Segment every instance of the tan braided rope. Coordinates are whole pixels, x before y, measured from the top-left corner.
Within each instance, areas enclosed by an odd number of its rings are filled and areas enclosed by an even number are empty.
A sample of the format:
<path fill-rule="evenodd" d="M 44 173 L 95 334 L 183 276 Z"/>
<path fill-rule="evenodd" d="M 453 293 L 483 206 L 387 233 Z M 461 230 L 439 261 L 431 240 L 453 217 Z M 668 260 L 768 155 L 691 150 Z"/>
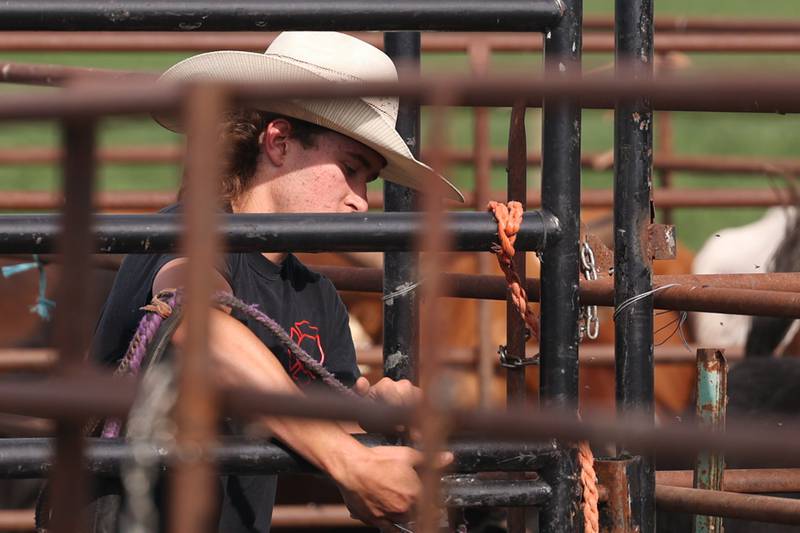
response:
<path fill-rule="evenodd" d="M 515 254 L 514 243 L 522 222 L 523 210 L 521 203 L 512 201 L 507 204 L 491 201 L 488 205 L 488 211 L 492 212 L 498 224 L 498 237 L 501 243 L 491 249 L 496 255 L 500 266 L 504 273 L 515 306 L 533 335 L 539 339 L 539 321 L 528 305 L 527 296 L 520 279 L 513 267 L 513 258 Z M 599 533 L 599 513 L 598 508 L 599 494 L 592 450 L 588 442 L 582 440 L 577 446 L 580 480 L 582 488 L 582 500 L 581 504 L 584 520 L 584 532 L 589 533 Z"/>

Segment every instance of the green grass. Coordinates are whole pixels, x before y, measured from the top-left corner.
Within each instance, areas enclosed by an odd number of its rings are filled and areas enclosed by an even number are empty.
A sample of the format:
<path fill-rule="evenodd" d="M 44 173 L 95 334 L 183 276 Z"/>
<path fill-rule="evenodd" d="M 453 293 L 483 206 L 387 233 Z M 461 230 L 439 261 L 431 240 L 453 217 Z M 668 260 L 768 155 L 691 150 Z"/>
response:
<path fill-rule="evenodd" d="M 698 155 L 704 154 L 799 157 L 800 119 L 796 116 L 746 115 L 700 113 L 673 113 L 673 143 L 677 154 Z M 168 53 L 0 53 L 0 61 L 160 71 L 190 54 Z M 744 18 L 775 18 L 800 17 L 799 0 L 772 0 L 767 4 L 743 0 L 659 0 L 655 5 L 657 16 L 732 16 Z M 140 189 L 172 189 L 178 184 L 180 169 L 172 165 L 103 165 L 100 169 L 100 189 L 105 190 Z M 722 227 L 750 222 L 761 214 L 762 209 L 675 210 L 675 219 L 680 239 L 695 249 L 710 235 Z M 800 56 L 788 54 L 692 54 L 689 73 L 712 71 L 716 69 L 738 69 L 751 72 L 767 68 L 784 72 L 800 68 Z M 133 119 L 109 119 L 101 122 L 99 136 L 101 146 L 149 145 L 179 142 L 177 136 L 159 127 L 147 117 Z M 56 125 L 48 123 L 14 123 L 0 129 L 0 149 L 39 146 L 59 146 L 59 132 Z M 51 189 L 58 186 L 58 169 L 51 166 L 0 166 L 0 189 Z M 584 152 L 601 152 L 611 149 L 613 144 L 613 114 L 609 111 L 586 110 L 583 114 L 582 148 Z M 675 183 L 682 187 L 750 187 L 771 185 L 765 177 L 717 176 L 677 173 Z M 492 72 L 540 72 L 541 56 L 506 52 L 492 56 Z M 427 54 L 423 60 L 423 73 L 468 73 L 469 65 L 465 54 Z M 453 146 L 468 148 L 472 144 L 474 126 L 470 109 L 456 109 L 451 112 L 449 139 Z M 490 112 L 490 136 L 492 147 L 501 148 L 507 144 L 509 109 L 495 109 Z M 539 110 L 530 110 L 527 116 L 528 143 L 531 150 L 539 150 L 541 125 Z M 583 171 L 584 188 L 611 187 L 612 177 L 609 172 Z M 612 14 L 614 1 L 610 0 L 584 0 L 586 15 Z M 461 186 L 470 187 L 474 177 L 469 166 L 453 167 L 448 174 Z M 586 71 L 611 63 L 610 54 L 585 54 L 584 65 Z M 17 91 L 50 90 L 11 85 L 0 85 L 3 94 Z M 504 168 L 496 168 L 492 174 L 494 186 L 503 187 L 505 178 Z M 538 169 L 529 169 L 530 187 L 538 186 Z M 423 110 L 423 141 L 429 120 Z M 660 143 L 656 133 L 656 149 Z"/>

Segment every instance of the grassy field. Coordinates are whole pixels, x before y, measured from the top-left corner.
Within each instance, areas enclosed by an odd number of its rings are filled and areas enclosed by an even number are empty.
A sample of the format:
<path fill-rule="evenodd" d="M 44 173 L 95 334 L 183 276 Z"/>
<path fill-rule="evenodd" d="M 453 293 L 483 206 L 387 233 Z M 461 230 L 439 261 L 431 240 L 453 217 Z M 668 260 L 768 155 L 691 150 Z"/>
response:
<path fill-rule="evenodd" d="M 677 153 L 697 155 L 706 154 L 800 157 L 800 118 L 793 116 L 674 113 L 674 146 Z M 768 5 L 747 0 L 659 0 L 656 4 L 656 16 L 736 16 L 744 18 L 800 18 L 800 4 L 795 0 L 771 0 Z M 47 53 L 0 53 L 0 61 L 13 61 L 128 69 L 162 70 L 188 54 L 164 53 Z M 708 236 L 722 227 L 744 223 L 759 217 L 760 209 L 722 209 L 716 210 L 677 210 L 675 218 L 680 238 L 692 248 L 697 248 Z M 101 168 L 101 190 L 134 189 L 174 189 L 180 170 L 170 165 L 108 165 Z M 106 120 L 101 123 L 100 140 L 102 146 L 143 145 L 180 142 L 180 138 L 143 118 Z M 696 54 L 691 56 L 690 72 L 703 72 L 711 69 L 734 68 L 744 70 L 764 69 L 799 70 L 800 56 L 787 54 L 751 55 L 734 54 L 722 55 Z M 58 169 L 50 166 L 0 166 L 0 189 L 49 189 L 58 185 Z M 0 129 L 0 149 L 34 146 L 58 146 L 60 133 L 54 124 L 12 124 Z M 582 145 L 585 152 L 611 150 L 613 135 L 613 114 L 605 111 L 584 111 Z M 704 187 L 769 186 L 767 177 L 707 176 L 680 173 L 675 181 L 679 186 Z M 471 147 L 473 124 L 470 110 L 458 109 L 452 112 L 451 139 L 454 146 Z M 423 57 L 424 72 L 467 71 L 467 60 L 462 54 L 436 54 Z M 496 54 L 493 58 L 493 70 L 535 71 L 541 67 L 540 58 L 516 54 Z M 509 110 L 499 109 L 491 112 L 491 137 L 493 146 L 503 147 L 507 140 Z M 586 171 L 583 176 L 584 187 L 611 187 L 611 174 Z M 539 149 L 539 111 L 531 110 L 528 116 L 530 149 Z M 592 15 L 613 13 L 612 0 L 585 0 L 585 12 Z M 473 182 L 471 168 L 453 168 L 449 174 L 461 185 L 468 186 Z M 612 57 L 602 54 L 587 54 L 584 61 L 587 69 L 608 64 Z M 498 187 L 504 183 L 504 169 L 495 169 L 493 176 Z M 2 93 L 32 89 L 18 86 L 2 86 Z M 539 177 L 535 168 L 530 171 L 531 186 L 536 186 Z"/>

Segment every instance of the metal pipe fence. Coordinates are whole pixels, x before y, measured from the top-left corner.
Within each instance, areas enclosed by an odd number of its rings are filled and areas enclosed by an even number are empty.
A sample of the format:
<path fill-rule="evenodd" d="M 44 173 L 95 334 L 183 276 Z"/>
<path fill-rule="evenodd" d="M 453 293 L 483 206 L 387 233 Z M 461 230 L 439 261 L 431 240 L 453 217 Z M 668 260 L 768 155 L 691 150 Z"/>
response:
<path fill-rule="evenodd" d="M 633 266 L 626 251 L 647 242 L 646 224 L 628 225 L 648 218 L 649 184 L 636 182 L 651 171 L 649 127 L 640 127 L 652 109 L 754 112 L 799 112 L 796 96 L 800 79 L 788 77 L 760 80 L 649 78 L 652 41 L 650 2 L 641 2 L 626 13 L 618 2 L 618 58 L 638 47 L 648 51 L 642 78 L 581 79 L 581 2 L 504 2 L 497 17 L 486 23 L 485 6 L 473 1 L 460 7 L 469 14 L 456 23 L 446 2 L 359 5 L 362 11 L 344 26 L 338 23 L 352 12 L 316 2 L 238 4 L 257 10 L 248 24 L 280 8 L 284 13 L 268 23 L 306 28 L 397 29 L 516 28 L 548 30 L 545 42 L 546 80 L 406 80 L 393 84 L 191 87 L 185 113 L 194 119 L 192 130 L 209 132 L 224 98 L 240 104 L 263 98 L 345 97 L 390 94 L 436 106 L 434 161 L 445 167 L 443 105 L 543 105 L 542 210 L 528 217 L 518 248 L 542 251 L 541 410 L 512 406 L 506 411 L 459 411 L 439 402 L 434 385 L 441 362 L 431 330 L 422 330 L 429 365 L 421 380 L 426 394 L 422 411 L 369 404 L 331 395 L 288 397 L 250 390 L 214 390 L 207 373 L 208 282 L 216 246 L 207 239 L 216 232 L 211 191 L 215 142 L 209 135 L 190 145 L 188 164 L 198 170 L 187 197 L 190 313 L 189 349 L 184 356 L 178 408 L 178 442 L 184 452 L 177 469 L 183 490 L 175 493 L 172 527 L 177 531 L 203 531 L 208 525 L 210 505 L 197 505 L 210 498 L 213 472 L 205 450 L 210 450 L 217 407 L 235 413 L 362 421 L 388 430 L 421 418 L 427 462 L 446 440 L 449 427 L 515 442 L 545 439 L 555 457 L 540 470 L 545 483 L 525 487 L 539 495 L 523 505 L 542 504 L 541 523 L 543 532 L 574 530 L 578 524 L 575 452 L 568 443 L 586 439 L 620 444 L 633 455 L 723 450 L 754 458 L 769 454 L 795 461 L 799 428 L 757 430 L 755 425 L 731 427 L 722 435 L 686 427 L 652 428 L 652 391 L 648 392 L 648 373 L 652 374 L 652 328 L 634 316 L 620 333 L 637 341 L 617 348 L 617 360 L 625 363 L 618 395 L 626 406 L 620 417 L 588 416 L 577 422 L 578 315 L 580 288 L 577 269 L 580 210 L 580 108 L 618 106 L 617 137 L 638 148 L 634 162 L 618 153 L 616 223 L 633 236 L 617 252 L 617 296 L 631 297 L 652 285 L 648 257 L 640 258 L 647 275 L 624 288 L 625 269 Z M 0 234 L 12 253 L 52 250 L 58 236 L 64 238 L 68 279 L 80 281 L 88 270 L 91 239 L 106 232 L 102 252 L 173 250 L 179 234 L 175 221 L 149 216 L 153 227 L 134 229 L 137 219 L 111 216 L 90 224 L 92 171 L 84 175 L 76 169 L 94 164 L 93 119 L 99 116 L 170 109 L 182 102 L 187 94 L 182 87 L 153 90 L 128 83 L 111 95 L 97 86 L 67 90 L 57 95 L 28 95 L 0 101 L 0 119 L 65 120 L 67 154 L 64 216 L 4 216 Z M 133 401 L 134 382 L 87 374 L 81 359 L 86 338 L 65 333 L 86 318 L 84 283 L 76 283 L 62 294 L 59 338 L 58 376 L 44 382 L 0 384 L 0 401 L 9 412 L 57 419 L 54 507 L 59 511 L 55 531 L 77 531 L 83 496 L 73 485 L 83 476 L 81 422 L 92 413 L 124 416 Z M 322 241 L 297 227 L 298 219 L 232 217 L 221 227 L 248 249 L 299 250 L 280 240 L 300 235 L 308 249 L 410 249 L 420 227 L 402 213 L 380 215 L 385 224 L 404 227 L 385 231 L 395 242 L 390 245 L 368 235 L 363 220 L 345 216 L 311 221 L 340 224 L 341 236 Z M 119 12 L 104 3 L 51 1 L 39 4 L 6 2 L 2 27 L 53 29 L 60 8 L 59 29 L 108 27 Z M 489 248 L 493 236 L 486 215 L 452 215 L 447 224 L 434 201 L 428 210 L 427 250 Z M 632 495 L 639 530 L 653 532 L 656 494 L 652 466 L 645 456 L 633 472 L 640 490 Z M 181 31 L 197 14 L 180 7 L 160 18 L 142 10 L 143 3 L 129 2 L 134 17 L 121 23 L 127 29 L 164 28 Z M 429 468 L 423 471 L 422 531 L 434 531 L 434 504 L 439 486 L 456 486 L 459 479 L 443 478 Z M 435 297 L 441 293 L 436 253 L 426 258 L 426 325 L 435 324 Z M 215 16 L 201 28 L 241 29 L 243 22 L 218 5 L 198 1 L 194 7 Z M 735 514 L 736 496 L 718 492 L 714 508 L 697 499 L 681 508 Z M 798 518 L 790 503 L 780 501 L 772 518 Z M 509 160 L 525 169 L 524 143 L 515 143 Z M 481 495 L 464 495 L 459 504 L 476 504 L 493 488 L 487 482 Z M 278 234 L 253 239 L 237 223 Z M 409 15 L 415 8 L 430 15 L 423 26 Z M 523 515 L 514 513 L 511 520 L 512 531 L 521 531 Z M 517 198 L 528 197 L 518 182 L 509 188 Z M 112 232 L 130 225 L 128 241 Z M 515 480 L 509 480 L 494 494 L 508 493 Z M 622 206 L 632 199 L 633 211 L 627 220 Z M 633 20 L 647 20 L 645 27 L 634 28 Z M 685 501 L 689 492 L 671 491 Z M 200 405 L 202 416 L 191 413 Z"/>

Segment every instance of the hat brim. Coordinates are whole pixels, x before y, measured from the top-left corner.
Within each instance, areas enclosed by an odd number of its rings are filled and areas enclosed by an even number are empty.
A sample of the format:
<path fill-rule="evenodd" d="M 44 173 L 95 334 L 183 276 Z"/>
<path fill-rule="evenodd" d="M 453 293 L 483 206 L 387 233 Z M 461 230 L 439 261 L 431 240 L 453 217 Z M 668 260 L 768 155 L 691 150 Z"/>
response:
<path fill-rule="evenodd" d="M 442 183 L 441 195 L 464 203 L 464 197 L 452 183 L 428 166 L 415 158 L 386 116 L 382 116 L 381 111 L 360 98 L 348 99 L 298 100 L 283 101 L 267 100 L 255 104 L 256 109 L 283 114 L 323 126 L 358 141 L 379 153 L 387 162 L 380 175 L 383 179 L 418 190 L 430 192 L 432 179 Z M 174 65 L 159 78 L 158 83 L 178 83 L 200 79 L 215 81 L 272 82 L 325 81 L 324 77 L 305 66 L 274 55 L 240 51 L 216 51 L 193 56 Z M 183 132 L 178 116 L 158 113 L 153 118 L 165 128 L 177 132 Z"/>

